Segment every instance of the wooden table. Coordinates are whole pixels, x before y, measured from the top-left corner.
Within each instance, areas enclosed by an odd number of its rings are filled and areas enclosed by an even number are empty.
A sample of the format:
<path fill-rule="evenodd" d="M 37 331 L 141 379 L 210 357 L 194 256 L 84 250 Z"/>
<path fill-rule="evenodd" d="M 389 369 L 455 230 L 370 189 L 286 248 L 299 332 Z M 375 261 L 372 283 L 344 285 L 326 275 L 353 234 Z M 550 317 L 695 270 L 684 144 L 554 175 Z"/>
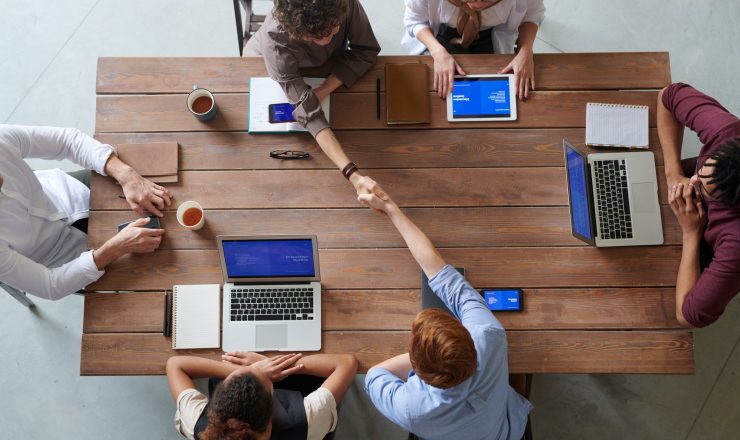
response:
<path fill-rule="evenodd" d="M 671 82 L 668 53 L 611 53 L 607 54 L 535 54 L 537 89 L 526 102 L 519 102 L 519 121 L 509 122 L 448 124 L 443 101 L 432 95 L 432 124 L 416 126 L 386 126 L 383 92 L 381 121 L 376 119 L 375 84 L 387 63 L 419 62 L 433 65 L 430 57 L 385 57 L 350 90 L 342 88 L 332 95 L 332 124 L 349 157 L 386 189 L 439 248 L 446 261 L 465 268 L 474 287 L 518 286 L 525 290 L 525 312 L 497 314 L 508 333 L 510 370 L 514 373 L 694 373 L 692 332 L 681 330 L 674 316 L 674 284 L 681 251 L 681 232 L 666 202 L 666 188 L 655 126 L 656 91 Z M 81 357 L 82 375 L 164 374 L 165 359 L 174 354 L 169 339 L 162 336 L 163 290 L 182 283 L 222 283 L 222 277 L 214 237 L 220 234 L 318 234 L 323 290 L 323 352 L 354 352 L 363 372 L 375 363 L 406 351 L 411 321 L 420 308 L 420 271 L 394 227 L 384 218 L 357 204 L 353 190 L 307 134 L 248 135 L 248 77 L 267 75 L 261 60 L 246 58 L 101 58 L 98 63 L 96 138 L 110 144 L 177 140 L 180 144 L 180 181 L 171 185 L 177 201 L 197 200 L 207 209 L 207 227 L 196 233 L 178 227 L 172 207 L 162 222 L 167 231 L 160 250 L 150 255 L 131 255 L 114 263 L 86 295 Z M 639 104 L 650 106 L 650 145 L 656 156 L 665 238 L 664 246 L 602 249 L 587 247 L 570 235 L 561 139 L 583 146 L 586 102 Z M 114 234 L 116 225 L 133 217 L 113 180 L 95 175 L 92 182 L 89 245 L 95 247 Z M 220 114 L 208 124 L 197 121 L 185 109 L 185 98 L 193 83 L 215 92 Z M 504 67 L 511 56 L 460 56 L 461 63 L 468 73 L 488 73 Z M 277 161 L 267 156 L 276 147 L 310 151 L 310 161 Z M 218 358 L 219 350 L 191 350 L 178 352 Z"/>

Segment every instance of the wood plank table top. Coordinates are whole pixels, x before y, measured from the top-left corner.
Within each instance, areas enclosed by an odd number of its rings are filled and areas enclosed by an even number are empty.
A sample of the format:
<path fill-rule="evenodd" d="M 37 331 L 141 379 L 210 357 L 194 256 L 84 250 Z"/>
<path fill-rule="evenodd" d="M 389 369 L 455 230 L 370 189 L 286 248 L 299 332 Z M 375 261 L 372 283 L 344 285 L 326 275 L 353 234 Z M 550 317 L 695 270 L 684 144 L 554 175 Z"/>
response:
<path fill-rule="evenodd" d="M 383 186 L 429 236 L 449 263 L 465 267 L 473 287 L 518 287 L 524 290 L 524 312 L 496 314 L 507 330 L 511 373 L 644 373 L 689 374 L 694 372 L 693 335 L 676 323 L 674 290 L 681 249 L 680 229 L 667 204 L 662 158 L 654 124 L 658 90 L 671 82 L 668 53 L 638 53 L 535 54 L 536 89 L 527 101 L 520 101 L 517 122 L 447 123 L 444 102 L 435 96 L 430 83 L 432 123 L 412 126 L 386 126 L 384 67 L 386 63 L 432 63 L 431 57 L 385 56 L 352 89 L 340 88 L 332 96 L 332 125 L 350 159 Z M 81 375 L 163 375 L 166 358 L 176 353 L 161 332 L 165 290 L 176 284 L 223 282 L 215 240 L 216 235 L 316 234 L 318 238 L 323 291 L 322 352 L 351 352 L 359 358 L 361 372 L 387 358 L 406 351 L 410 325 L 420 306 L 420 270 L 389 221 L 358 204 L 353 190 L 308 134 L 247 134 L 249 76 L 267 76 L 259 58 L 101 58 L 98 63 L 96 138 L 109 144 L 172 141 L 180 143 L 179 182 L 167 185 L 176 196 L 162 223 L 166 231 L 160 250 L 152 254 L 127 256 L 112 264 L 86 295 L 81 354 Z M 571 236 L 562 148 L 563 137 L 584 149 L 586 102 L 648 105 L 650 126 L 650 150 L 655 153 L 665 242 L 662 246 L 599 249 L 588 247 Z M 111 178 L 93 175 L 88 244 L 95 248 L 113 235 L 117 224 L 135 218 Z M 214 92 L 220 113 L 206 124 L 188 114 L 184 99 L 194 83 Z M 206 208 L 206 227 L 196 233 L 178 226 L 174 214 L 178 201 L 197 200 Z M 471 55 L 458 58 L 468 73 L 491 73 L 507 65 L 511 55 Z M 309 151 L 310 160 L 282 161 L 269 158 L 268 152 L 277 148 Z M 381 120 L 376 119 L 375 79 L 381 78 Z M 219 358 L 220 350 L 186 350 L 177 353 Z"/>

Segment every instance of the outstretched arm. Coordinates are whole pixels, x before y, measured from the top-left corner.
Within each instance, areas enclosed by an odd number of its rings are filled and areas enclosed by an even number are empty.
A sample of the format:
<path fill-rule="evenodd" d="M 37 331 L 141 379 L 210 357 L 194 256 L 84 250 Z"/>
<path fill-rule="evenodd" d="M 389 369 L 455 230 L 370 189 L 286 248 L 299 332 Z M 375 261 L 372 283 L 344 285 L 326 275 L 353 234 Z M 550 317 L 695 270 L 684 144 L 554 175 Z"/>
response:
<path fill-rule="evenodd" d="M 357 199 L 362 203 L 378 211 L 385 213 L 389 218 L 402 236 L 413 256 L 424 272 L 430 279 L 442 269 L 446 264 L 437 250 L 426 235 L 416 226 L 390 198 L 383 200 L 371 194 L 361 194 Z"/>

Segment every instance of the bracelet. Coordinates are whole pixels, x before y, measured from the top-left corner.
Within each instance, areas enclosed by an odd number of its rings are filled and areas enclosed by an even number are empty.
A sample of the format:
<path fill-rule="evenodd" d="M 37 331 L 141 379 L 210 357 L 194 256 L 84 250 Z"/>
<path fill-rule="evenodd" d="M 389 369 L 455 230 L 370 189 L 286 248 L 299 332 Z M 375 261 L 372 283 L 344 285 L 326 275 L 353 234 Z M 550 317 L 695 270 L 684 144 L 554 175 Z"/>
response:
<path fill-rule="evenodd" d="M 356 165 L 352 162 L 349 162 L 342 170 L 341 172 L 344 177 L 349 180 L 352 174 L 359 170 L 358 169 Z"/>

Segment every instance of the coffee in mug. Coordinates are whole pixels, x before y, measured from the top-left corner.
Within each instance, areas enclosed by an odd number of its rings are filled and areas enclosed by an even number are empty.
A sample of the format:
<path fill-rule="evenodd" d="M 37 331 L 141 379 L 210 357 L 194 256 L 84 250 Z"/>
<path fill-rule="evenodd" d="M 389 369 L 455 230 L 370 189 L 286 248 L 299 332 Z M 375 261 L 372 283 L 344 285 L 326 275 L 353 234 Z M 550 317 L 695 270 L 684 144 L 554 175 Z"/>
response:
<path fill-rule="evenodd" d="M 188 96 L 187 101 L 187 106 L 190 112 L 199 120 L 204 122 L 212 119 L 216 116 L 217 108 L 213 94 L 208 90 L 194 85 L 192 90 Z"/>
<path fill-rule="evenodd" d="M 204 212 L 202 206 L 194 201 L 185 201 L 178 207 L 176 215 L 178 223 L 184 227 L 193 230 L 200 230 L 205 224 Z"/>

